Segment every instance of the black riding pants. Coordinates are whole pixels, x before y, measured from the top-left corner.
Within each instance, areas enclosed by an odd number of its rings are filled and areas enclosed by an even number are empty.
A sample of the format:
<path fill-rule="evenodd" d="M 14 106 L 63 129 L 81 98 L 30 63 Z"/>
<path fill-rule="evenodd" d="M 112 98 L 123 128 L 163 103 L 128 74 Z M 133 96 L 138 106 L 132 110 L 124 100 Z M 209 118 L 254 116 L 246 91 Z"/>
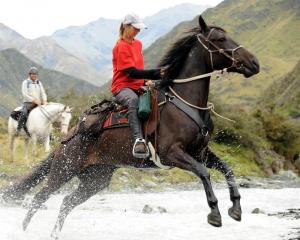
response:
<path fill-rule="evenodd" d="M 21 130 L 25 125 L 29 114 L 31 110 L 33 110 L 37 105 L 31 102 L 24 102 L 21 111 L 20 117 L 18 121 L 18 125 L 17 130 Z"/>

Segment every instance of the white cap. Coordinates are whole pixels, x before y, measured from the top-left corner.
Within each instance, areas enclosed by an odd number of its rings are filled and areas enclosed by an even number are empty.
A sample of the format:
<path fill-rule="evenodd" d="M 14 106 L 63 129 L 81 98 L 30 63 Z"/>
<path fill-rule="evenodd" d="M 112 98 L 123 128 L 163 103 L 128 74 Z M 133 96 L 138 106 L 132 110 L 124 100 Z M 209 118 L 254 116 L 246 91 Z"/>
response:
<path fill-rule="evenodd" d="M 124 24 L 130 24 L 134 27 L 138 29 L 143 29 L 148 27 L 142 22 L 142 21 L 139 16 L 133 13 L 129 14 L 128 14 L 123 18 L 125 19 L 121 22 Z"/>

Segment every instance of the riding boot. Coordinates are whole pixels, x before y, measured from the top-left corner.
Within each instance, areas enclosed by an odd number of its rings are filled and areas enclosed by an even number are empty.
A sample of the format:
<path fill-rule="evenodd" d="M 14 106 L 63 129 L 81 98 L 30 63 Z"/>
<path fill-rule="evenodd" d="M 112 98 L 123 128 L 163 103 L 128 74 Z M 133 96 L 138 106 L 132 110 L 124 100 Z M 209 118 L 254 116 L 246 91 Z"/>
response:
<path fill-rule="evenodd" d="M 143 138 L 143 136 L 141 124 L 139 119 L 138 118 L 137 113 L 137 109 L 130 109 L 128 112 L 129 123 L 132 135 L 133 141 L 134 139 L 134 144 L 132 152 L 133 152 L 133 156 L 137 158 L 146 158 L 149 156 L 149 152 L 146 142 Z"/>
<path fill-rule="evenodd" d="M 18 121 L 18 124 L 15 135 L 18 136 L 22 128 L 24 128 L 25 125 L 27 120 L 27 113 L 26 109 L 25 111 L 23 110 L 20 115 L 20 117 Z"/>

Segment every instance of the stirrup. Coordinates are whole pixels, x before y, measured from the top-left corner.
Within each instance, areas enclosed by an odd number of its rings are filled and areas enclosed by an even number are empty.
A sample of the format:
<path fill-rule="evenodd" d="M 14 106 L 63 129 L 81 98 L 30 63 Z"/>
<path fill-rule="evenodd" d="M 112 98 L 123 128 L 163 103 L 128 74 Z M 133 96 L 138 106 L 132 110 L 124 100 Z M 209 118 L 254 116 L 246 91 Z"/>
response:
<path fill-rule="evenodd" d="M 133 148 L 132 153 L 135 158 L 148 158 L 150 155 L 149 149 L 146 143 L 145 139 L 137 138 L 135 141 Z M 137 153 L 134 151 L 136 144 L 138 144 L 139 143 L 143 143 L 145 147 L 146 151 L 146 153 Z"/>

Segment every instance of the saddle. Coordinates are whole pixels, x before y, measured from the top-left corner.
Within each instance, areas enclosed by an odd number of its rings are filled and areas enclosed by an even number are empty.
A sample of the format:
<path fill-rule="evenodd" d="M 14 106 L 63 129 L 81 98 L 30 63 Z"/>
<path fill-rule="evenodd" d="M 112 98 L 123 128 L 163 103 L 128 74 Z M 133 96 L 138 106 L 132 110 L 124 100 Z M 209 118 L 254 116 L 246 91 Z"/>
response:
<path fill-rule="evenodd" d="M 10 115 L 10 117 L 18 122 L 21 116 L 22 112 L 21 110 L 13 110 Z M 22 128 L 23 128 L 28 137 L 32 137 L 31 136 L 29 132 L 26 125 L 27 119 L 29 115 L 32 110 L 33 109 L 29 109 L 28 112 L 28 116 L 27 114 L 26 120 Z"/>
<path fill-rule="evenodd" d="M 125 127 L 129 127 L 128 113 L 128 109 L 112 101 L 105 100 L 93 106 L 82 114 L 77 125 L 70 130 L 67 135 L 63 140 L 62 143 L 66 143 L 72 139 L 75 135 L 80 134 L 93 138 L 99 137 L 101 133 L 105 130 L 115 128 Z M 159 120 L 159 115 L 158 111 L 157 99 L 156 94 L 152 94 L 151 101 L 151 106 L 152 110 L 148 119 L 143 122 L 144 130 L 144 134 L 149 136 L 153 134 L 155 130 Z"/>
<path fill-rule="evenodd" d="M 103 124 L 103 129 L 107 129 L 123 127 L 129 127 L 128 113 L 128 109 L 124 107 L 117 104 L 115 108 L 111 111 L 108 114 Z M 157 92 L 153 90 L 153 91 L 151 95 L 151 111 L 149 116 L 146 120 L 140 119 L 143 124 L 143 128 L 144 132 L 147 136 L 151 136 L 154 133 L 155 129 L 159 122 L 159 114 L 157 100 Z"/>
<path fill-rule="evenodd" d="M 17 121 L 19 120 L 21 113 L 21 111 L 12 111 L 10 115 L 11 118 Z"/>

